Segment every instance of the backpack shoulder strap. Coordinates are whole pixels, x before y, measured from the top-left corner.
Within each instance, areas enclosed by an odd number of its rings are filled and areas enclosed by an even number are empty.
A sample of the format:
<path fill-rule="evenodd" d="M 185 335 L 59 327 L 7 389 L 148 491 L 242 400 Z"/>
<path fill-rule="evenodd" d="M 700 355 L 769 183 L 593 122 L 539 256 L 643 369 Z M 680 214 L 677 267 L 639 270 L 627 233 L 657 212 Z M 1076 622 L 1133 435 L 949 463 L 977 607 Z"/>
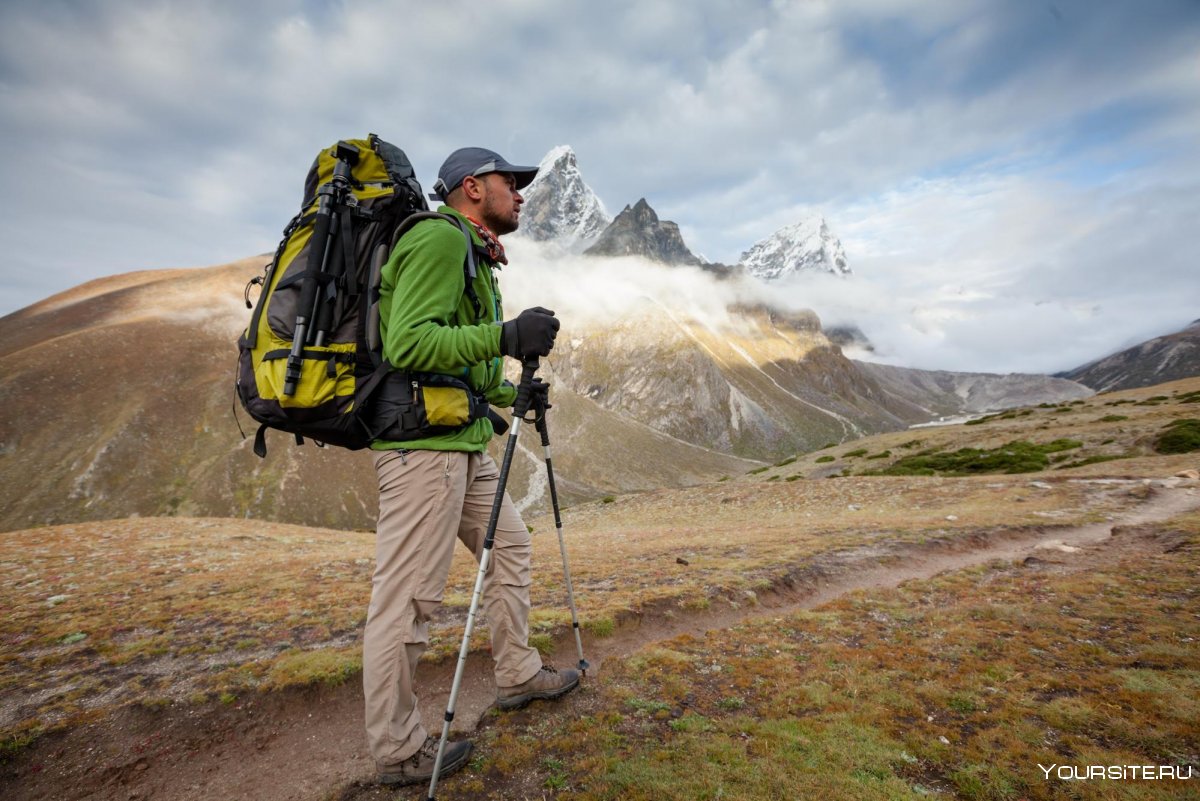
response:
<path fill-rule="evenodd" d="M 482 317 L 482 305 L 473 286 L 473 282 L 478 272 L 478 253 L 468 225 L 456 216 L 430 211 L 412 213 L 398 226 L 392 237 L 391 246 L 393 250 L 402 237 L 419 222 L 430 219 L 439 219 L 455 225 L 462 233 L 466 242 L 466 256 L 464 262 L 464 292 L 471 301 L 477 318 Z"/>
<path fill-rule="evenodd" d="M 445 221 L 454 225 L 462 232 L 467 244 L 467 255 L 466 259 L 468 276 L 473 279 L 477 273 L 477 260 L 476 249 L 468 225 L 456 216 L 432 211 L 423 211 L 410 214 L 399 224 L 393 234 L 391 242 L 391 250 L 395 248 L 401 238 L 420 222 L 432 219 Z"/>

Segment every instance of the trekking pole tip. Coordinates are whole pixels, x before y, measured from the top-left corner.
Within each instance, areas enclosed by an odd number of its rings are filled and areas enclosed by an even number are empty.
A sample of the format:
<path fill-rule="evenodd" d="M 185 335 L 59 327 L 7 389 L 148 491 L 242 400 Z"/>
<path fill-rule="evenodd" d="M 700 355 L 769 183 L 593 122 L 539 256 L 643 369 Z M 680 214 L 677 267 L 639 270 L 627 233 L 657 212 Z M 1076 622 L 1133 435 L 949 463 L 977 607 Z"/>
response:
<path fill-rule="evenodd" d="M 590 664 L 584 659 L 580 659 L 578 663 L 578 667 L 582 675 L 586 676 L 587 671 L 590 667 Z"/>

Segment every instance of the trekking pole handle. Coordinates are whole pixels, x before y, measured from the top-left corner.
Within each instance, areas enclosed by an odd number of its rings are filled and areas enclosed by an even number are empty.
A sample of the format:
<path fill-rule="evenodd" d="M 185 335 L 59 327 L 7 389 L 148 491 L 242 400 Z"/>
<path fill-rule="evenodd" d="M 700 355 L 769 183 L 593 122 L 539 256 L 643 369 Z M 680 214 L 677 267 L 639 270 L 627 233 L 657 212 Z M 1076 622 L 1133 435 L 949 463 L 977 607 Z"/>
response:
<path fill-rule="evenodd" d="M 551 406 L 547 403 L 542 395 L 537 395 L 532 400 L 535 416 L 534 422 L 536 431 L 540 434 L 541 443 L 548 457 L 550 444 L 546 419 L 546 411 Z M 551 475 L 551 485 L 553 484 Z"/>
<path fill-rule="evenodd" d="M 522 364 L 522 375 L 517 390 L 517 394 L 514 406 L 514 417 L 523 419 L 531 404 L 532 398 L 532 383 L 534 375 L 539 368 L 539 360 L 536 356 L 526 358 Z"/>

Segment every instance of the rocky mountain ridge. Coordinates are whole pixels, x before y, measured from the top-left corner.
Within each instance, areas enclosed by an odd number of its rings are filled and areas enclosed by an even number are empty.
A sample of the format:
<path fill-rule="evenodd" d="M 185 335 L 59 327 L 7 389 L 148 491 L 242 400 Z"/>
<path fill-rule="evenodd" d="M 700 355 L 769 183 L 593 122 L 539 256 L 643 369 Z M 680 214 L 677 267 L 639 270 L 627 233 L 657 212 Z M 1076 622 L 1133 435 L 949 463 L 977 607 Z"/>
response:
<path fill-rule="evenodd" d="M 553 148 L 540 162 L 535 180 L 521 192 L 525 199 L 518 235 L 539 241 L 555 240 L 569 246 L 579 242 L 589 242 L 599 236 L 612 221 L 603 203 L 582 177 L 576 154 L 566 145 Z"/>
<path fill-rule="evenodd" d="M 553 241 L 570 250 L 583 246 L 591 256 L 641 256 L 663 264 L 696 266 L 725 277 L 742 271 L 767 282 L 800 272 L 825 271 L 842 276 L 851 274 L 843 247 L 822 216 L 808 217 L 781 229 L 744 252 L 738 265 L 731 266 L 705 260 L 689 250 L 675 221 L 661 220 L 644 196 L 611 219 L 602 202 L 583 177 L 575 152 L 566 144 L 552 149 L 541 161 L 536 179 L 522 192 L 525 197 L 520 235 L 538 241 Z"/>
<path fill-rule="evenodd" d="M 632 206 L 627 205 L 604 230 L 594 244 L 585 250 L 584 254 L 590 256 L 612 257 L 636 255 L 664 264 L 697 266 L 704 265 L 704 261 L 692 253 L 685 244 L 677 224 L 671 221 L 661 220 L 645 199 L 641 198 Z"/>
<path fill-rule="evenodd" d="M 769 237 L 760 241 L 743 253 L 738 263 L 747 273 L 765 281 L 775 281 L 801 272 L 825 272 L 838 276 L 851 275 L 842 243 L 830 230 L 824 217 L 812 216 L 801 220 L 777 231 Z"/>
<path fill-rule="evenodd" d="M 921 409 L 931 419 L 985 413 L 1012 407 L 1034 405 L 1041 403 L 1062 403 L 1086 398 L 1095 394 L 1084 385 L 1064 378 L 1030 374 L 995 374 L 923 370 L 855 360 L 856 368 L 874 380 L 886 391 L 896 397 L 905 399 Z"/>
<path fill-rule="evenodd" d="M 1193 376 L 1200 375 L 1200 320 L 1196 320 L 1180 331 L 1155 338 L 1057 375 L 1086 385 L 1099 392 L 1138 388 Z"/>

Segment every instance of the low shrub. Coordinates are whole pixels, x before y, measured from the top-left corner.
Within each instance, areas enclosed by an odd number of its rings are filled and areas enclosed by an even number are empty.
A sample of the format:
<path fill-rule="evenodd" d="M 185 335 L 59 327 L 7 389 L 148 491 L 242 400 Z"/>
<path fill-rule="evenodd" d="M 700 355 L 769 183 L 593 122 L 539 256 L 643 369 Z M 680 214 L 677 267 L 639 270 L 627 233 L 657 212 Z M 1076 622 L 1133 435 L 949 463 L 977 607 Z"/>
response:
<path fill-rule="evenodd" d="M 1034 411 L 1031 409 L 1014 409 L 977 418 L 966 422 L 965 425 L 978 425 L 997 420 L 1010 420 L 1031 415 Z"/>
<path fill-rule="evenodd" d="M 1200 450 L 1200 420 L 1188 418 L 1174 421 L 1164 428 L 1154 443 L 1154 448 L 1158 453 L 1167 454 L 1176 454 L 1187 453 Z"/>
<path fill-rule="evenodd" d="M 1136 454 L 1117 454 L 1105 455 L 1104 454 L 1091 456 L 1056 467 L 1056 469 L 1070 469 L 1103 462 L 1132 458 Z"/>
<path fill-rule="evenodd" d="M 994 449 L 963 448 L 953 452 L 936 452 L 903 457 L 892 465 L 874 473 L 878 475 L 941 475 L 962 476 L 993 473 L 1003 473 L 1010 474 L 1041 471 L 1049 467 L 1049 455 L 1082 447 L 1082 443 L 1076 440 L 1058 439 L 1049 443 L 1035 444 L 1020 440 L 1011 442 Z"/>

